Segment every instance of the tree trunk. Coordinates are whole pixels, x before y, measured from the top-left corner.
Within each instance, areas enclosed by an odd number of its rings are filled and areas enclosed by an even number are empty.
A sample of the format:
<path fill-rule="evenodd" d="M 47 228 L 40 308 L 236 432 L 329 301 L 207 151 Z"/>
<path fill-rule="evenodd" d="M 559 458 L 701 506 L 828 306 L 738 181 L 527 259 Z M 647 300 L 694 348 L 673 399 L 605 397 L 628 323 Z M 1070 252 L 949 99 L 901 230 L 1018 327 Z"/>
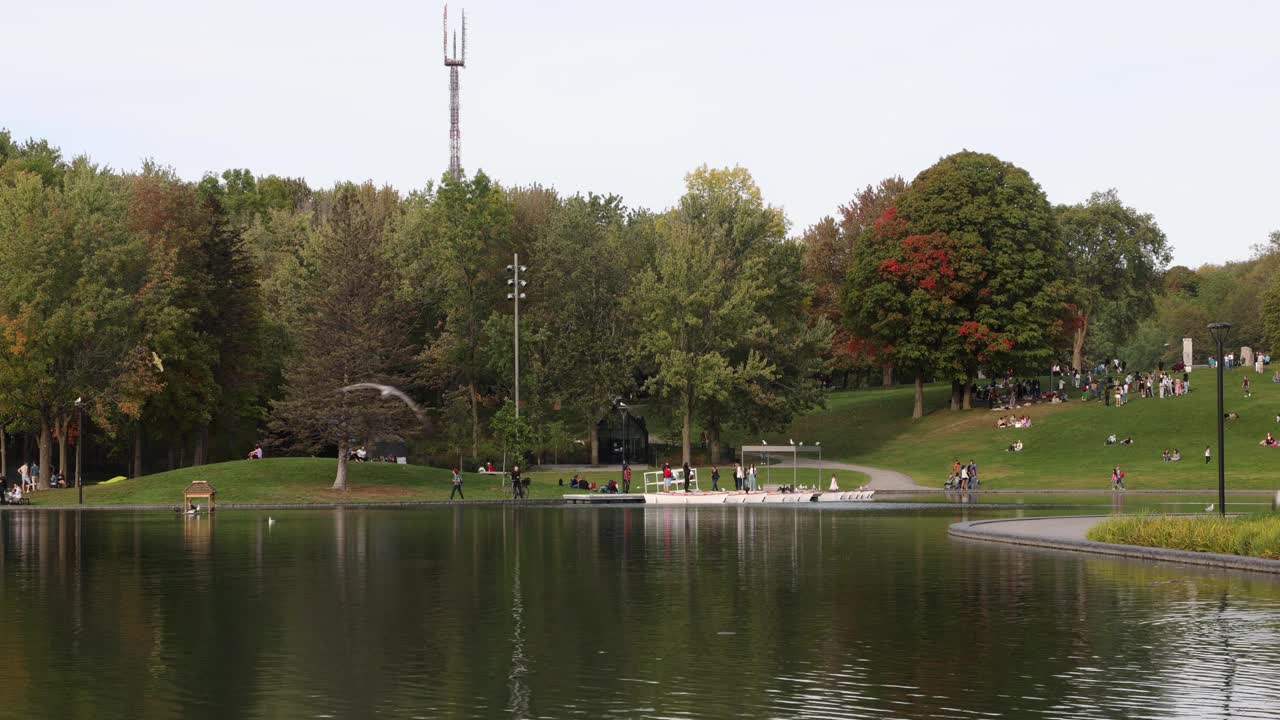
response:
<path fill-rule="evenodd" d="M 690 442 L 692 403 L 691 390 L 687 389 L 685 395 L 683 405 L 682 440 L 682 462 L 686 463 L 690 462 L 691 457 Z"/>
<path fill-rule="evenodd" d="M 192 464 L 196 466 L 200 466 L 207 463 L 208 453 L 208 446 L 210 433 L 208 424 L 203 424 L 197 431 Z"/>
<path fill-rule="evenodd" d="M 0 424 L 0 474 L 7 474 L 8 470 L 7 455 L 7 428 Z"/>
<path fill-rule="evenodd" d="M 58 443 L 59 457 L 58 468 L 64 482 L 68 475 L 68 440 L 67 436 L 71 418 L 68 414 L 58 420 Z"/>
<path fill-rule="evenodd" d="M 143 429 L 140 421 L 135 427 L 134 432 L 132 452 L 131 474 L 130 477 L 136 478 L 142 476 L 142 439 Z"/>
<path fill-rule="evenodd" d="M 917 419 L 922 418 L 923 414 L 924 369 L 916 371 L 914 387 L 914 398 L 913 419 Z"/>
<path fill-rule="evenodd" d="M 885 387 L 889 387 L 893 385 L 893 368 L 892 364 L 886 364 L 882 366 L 882 385 Z"/>
<path fill-rule="evenodd" d="M 176 469 L 177 453 L 177 445 L 170 445 L 167 452 L 167 469 L 172 470 Z"/>
<path fill-rule="evenodd" d="M 718 466 L 722 460 L 721 430 L 719 418 L 713 418 L 708 424 L 706 431 L 711 464 Z"/>
<path fill-rule="evenodd" d="M 1088 317 L 1081 314 L 1079 326 L 1073 331 L 1072 348 L 1073 367 L 1079 369 L 1083 369 L 1082 351 L 1088 326 Z"/>
<path fill-rule="evenodd" d="M 598 422 L 589 423 L 588 430 L 590 441 L 590 465 L 594 466 L 599 464 L 599 423 Z"/>
<path fill-rule="evenodd" d="M 952 389 L 950 403 L 950 410 L 954 412 L 960 409 L 962 398 L 962 389 L 958 380 L 952 380 Z"/>
<path fill-rule="evenodd" d="M 40 473 L 37 486 L 41 489 L 49 489 L 49 479 L 51 471 L 52 451 L 52 441 L 50 424 L 47 419 L 42 418 L 40 422 L 40 432 L 38 440 Z"/>
<path fill-rule="evenodd" d="M 964 385 L 963 390 L 962 410 L 972 410 L 973 386 L 972 379 L 967 378 Z"/>
<path fill-rule="evenodd" d="M 338 461 L 335 481 L 331 489 L 339 491 L 346 491 L 348 487 L 347 482 L 347 472 L 348 442 L 344 440 L 339 442 L 338 447 Z"/>
<path fill-rule="evenodd" d="M 470 392 L 472 416 L 472 457 L 474 461 L 478 456 L 479 421 L 478 420 L 478 398 L 474 382 L 468 386 Z"/>

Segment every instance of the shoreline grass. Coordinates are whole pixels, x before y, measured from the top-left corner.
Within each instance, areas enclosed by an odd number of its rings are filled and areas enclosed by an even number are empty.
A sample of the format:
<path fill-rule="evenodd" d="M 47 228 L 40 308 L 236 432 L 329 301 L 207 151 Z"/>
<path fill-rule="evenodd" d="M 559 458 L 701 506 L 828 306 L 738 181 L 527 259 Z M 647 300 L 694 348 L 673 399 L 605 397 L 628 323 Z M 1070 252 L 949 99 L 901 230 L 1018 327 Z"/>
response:
<path fill-rule="evenodd" d="M 1254 557 L 1280 560 L 1280 514 L 1271 513 L 1223 518 L 1217 515 L 1192 516 L 1140 515 L 1108 519 L 1094 526 L 1088 533 L 1088 539 L 1092 541 Z"/>
<path fill-rule="evenodd" d="M 447 469 L 388 463 L 349 463 L 348 468 L 348 491 L 331 490 L 336 468 L 335 458 L 285 458 L 239 460 L 186 468 L 102 484 L 85 485 L 84 492 L 86 505 L 181 505 L 183 489 L 196 479 L 210 482 L 217 491 L 216 503 L 272 504 L 398 501 L 447 501 L 452 490 L 451 471 Z M 531 480 L 528 497 L 536 499 L 560 499 L 563 495 L 584 493 L 567 485 L 573 473 L 553 470 L 525 473 Z M 510 488 L 502 484 L 503 476 L 464 472 L 463 490 L 466 500 L 503 500 L 511 497 Z M 27 495 L 32 505 L 76 505 L 77 490 L 70 488 L 38 491 Z M 835 473 L 842 488 L 852 489 L 868 482 L 864 473 L 840 470 L 822 473 L 827 480 Z M 616 469 L 579 473 L 585 479 L 602 487 L 611 479 L 621 479 Z M 731 467 L 721 466 L 721 488 L 732 487 Z M 644 492 L 641 471 L 633 475 L 632 492 Z M 709 468 L 699 470 L 702 490 L 710 489 Z M 816 480 L 812 470 L 801 481 L 809 486 Z M 792 474 L 788 471 L 783 479 L 789 483 Z"/>

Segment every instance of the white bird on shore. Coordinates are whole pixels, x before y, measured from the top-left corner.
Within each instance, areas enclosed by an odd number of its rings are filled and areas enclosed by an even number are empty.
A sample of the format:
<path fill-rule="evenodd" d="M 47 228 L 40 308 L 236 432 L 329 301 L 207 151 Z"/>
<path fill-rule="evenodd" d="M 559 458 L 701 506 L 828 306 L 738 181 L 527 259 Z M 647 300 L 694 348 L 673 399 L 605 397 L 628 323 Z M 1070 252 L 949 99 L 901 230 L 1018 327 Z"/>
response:
<path fill-rule="evenodd" d="M 274 525 L 276 523 L 275 522 L 274 518 L 269 516 L 268 519 L 268 525 L 269 527 Z"/>
<path fill-rule="evenodd" d="M 1206 506 L 1205 512 L 1213 512 L 1216 506 L 1216 503 L 1211 503 L 1207 508 Z"/>

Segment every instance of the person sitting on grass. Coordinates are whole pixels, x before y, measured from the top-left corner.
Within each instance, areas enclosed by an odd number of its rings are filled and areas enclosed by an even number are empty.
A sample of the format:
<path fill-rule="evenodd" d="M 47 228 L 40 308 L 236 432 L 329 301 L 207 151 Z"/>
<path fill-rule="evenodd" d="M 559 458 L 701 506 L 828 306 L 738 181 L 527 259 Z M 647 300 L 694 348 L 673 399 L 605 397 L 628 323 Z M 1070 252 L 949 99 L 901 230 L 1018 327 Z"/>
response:
<path fill-rule="evenodd" d="M 1023 443 L 1019 440 L 1008 446 L 1007 451 L 1010 452 L 1021 452 L 1024 447 Z"/>
<path fill-rule="evenodd" d="M 1117 437 L 1114 433 L 1108 436 L 1104 444 L 1109 446 L 1116 445 L 1118 442 Z"/>
<path fill-rule="evenodd" d="M 1181 460 L 1181 456 L 1179 450 L 1175 448 L 1169 458 L 1171 462 L 1177 462 Z"/>
<path fill-rule="evenodd" d="M 1164 463 L 1170 461 L 1171 457 L 1170 451 L 1166 449 L 1162 451 L 1162 455 L 1161 459 Z"/>
<path fill-rule="evenodd" d="M 1268 447 L 1273 447 L 1277 446 L 1277 442 L 1273 436 L 1269 431 L 1264 439 L 1258 444 Z"/>
<path fill-rule="evenodd" d="M 1134 441 L 1131 436 L 1129 436 L 1119 442 L 1120 445 L 1133 445 Z"/>

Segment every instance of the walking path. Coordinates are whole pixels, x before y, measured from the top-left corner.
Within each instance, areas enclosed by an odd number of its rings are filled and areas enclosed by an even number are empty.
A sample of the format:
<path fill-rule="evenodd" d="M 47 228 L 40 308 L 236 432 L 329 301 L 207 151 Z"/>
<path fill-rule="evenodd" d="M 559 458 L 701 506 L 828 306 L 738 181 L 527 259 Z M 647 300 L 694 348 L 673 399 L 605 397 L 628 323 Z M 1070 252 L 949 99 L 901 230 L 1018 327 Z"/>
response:
<path fill-rule="evenodd" d="M 821 468 L 860 472 L 869 476 L 868 488 L 878 490 L 930 490 L 916 484 L 910 476 L 896 471 L 860 465 L 830 461 L 822 461 Z M 820 465 L 815 461 L 806 459 L 797 462 L 797 467 L 808 468 L 816 468 Z"/>
<path fill-rule="evenodd" d="M 1094 526 L 1113 515 L 1095 515 L 985 520 L 956 523 L 949 527 L 948 534 L 954 537 L 1126 557 L 1280 574 L 1280 561 L 1225 554 L 1209 553 L 1089 541 L 1086 534 Z"/>

